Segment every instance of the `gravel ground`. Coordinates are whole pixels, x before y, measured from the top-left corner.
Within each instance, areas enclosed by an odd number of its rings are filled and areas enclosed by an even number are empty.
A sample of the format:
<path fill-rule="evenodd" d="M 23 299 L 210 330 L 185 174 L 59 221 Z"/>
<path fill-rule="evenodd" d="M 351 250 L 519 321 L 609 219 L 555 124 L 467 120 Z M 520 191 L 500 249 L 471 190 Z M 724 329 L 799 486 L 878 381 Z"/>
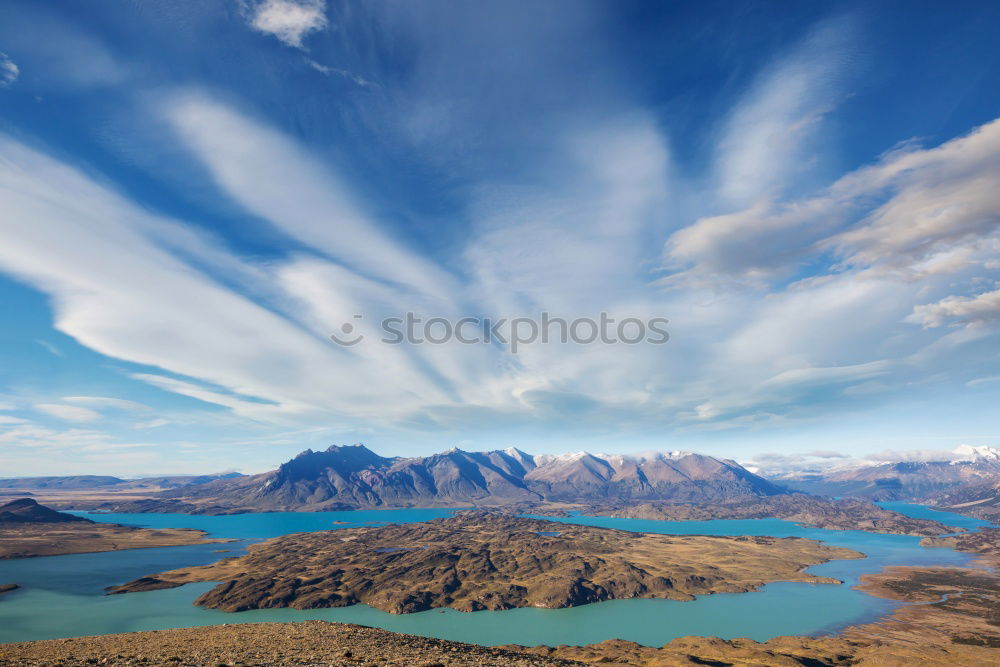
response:
<path fill-rule="evenodd" d="M 579 665 L 583 663 L 472 645 L 395 633 L 368 627 L 319 621 L 294 623 L 239 624 L 131 633 L 0 645 L 0 666 L 107 665 L 234 666 L 304 665 L 440 667 L 449 666 L 524 666 Z"/>

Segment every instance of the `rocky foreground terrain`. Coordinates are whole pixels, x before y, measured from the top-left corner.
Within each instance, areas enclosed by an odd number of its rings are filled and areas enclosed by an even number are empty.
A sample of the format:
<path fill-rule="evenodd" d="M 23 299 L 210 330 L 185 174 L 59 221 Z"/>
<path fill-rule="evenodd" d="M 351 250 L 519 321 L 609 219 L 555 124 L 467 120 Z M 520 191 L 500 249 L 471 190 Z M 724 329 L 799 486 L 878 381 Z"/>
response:
<path fill-rule="evenodd" d="M 756 519 L 777 518 L 827 530 L 858 530 L 877 533 L 903 534 L 921 536 L 935 536 L 957 531 L 938 521 L 911 518 L 896 512 L 881 508 L 868 501 L 856 499 L 833 500 L 797 493 L 765 497 L 749 497 L 726 503 L 688 504 L 662 503 L 619 503 L 584 505 L 579 509 L 583 514 L 624 518 L 663 520 Z"/>
<path fill-rule="evenodd" d="M 94 522 L 88 519 L 56 511 L 38 504 L 34 499 L 24 498 L 0 505 L 0 559 L 111 551 L 125 549 L 216 543 L 230 540 L 206 538 L 205 531 L 186 529 L 148 529 L 131 526 Z"/>
<path fill-rule="evenodd" d="M 344 667 L 374 666 L 425 667 L 465 666 L 472 667 L 538 667 L 582 665 L 577 661 L 395 633 L 373 628 L 319 621 L 243 624 L 134 633 L 0 645 L 0 667 L 40 667 L 88 665 L 163 665 L 183 667 L 227 666 L 316 665 Z"/>
<path fill-rule="evenodd" d="M 276 607 L 315 608 L 364 604 L 393 613 L 407 613 L 445 606 L 463 611 L 494 610 L 522 607 L 560 608 L 611 599 L 649 597 L 688 600 L 699 594 L 751 591 L 770 581 L 839 582 L 803 572 L 805 567 L 835 559 L 862 558 L 863 554 L 802 538 L 679 536 L 635 533 L 479 512 L 466 512 L 450 518 L 423 523 L 286 535 L 251 547 L 247 555 L 207 566 L 186 568 L 145 577 L 111 590 L 116 593 L 158 589 L 195 581 L 222 581 L 220 585 L 198 598 L 196 604 L 229 611 Z"/>

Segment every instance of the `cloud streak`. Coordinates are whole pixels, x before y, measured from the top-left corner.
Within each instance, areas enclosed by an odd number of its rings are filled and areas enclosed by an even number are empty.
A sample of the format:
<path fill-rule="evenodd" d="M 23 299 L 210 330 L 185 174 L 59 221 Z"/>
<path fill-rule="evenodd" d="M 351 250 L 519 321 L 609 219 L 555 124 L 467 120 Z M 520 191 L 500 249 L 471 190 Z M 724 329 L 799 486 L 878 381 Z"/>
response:
<path fill-rule="evenodd" d="M 0 52 L 0 87 L 8 87 L 15 83 L 20 74 L 20 70 L 18 66 L 7 54 Z"/>

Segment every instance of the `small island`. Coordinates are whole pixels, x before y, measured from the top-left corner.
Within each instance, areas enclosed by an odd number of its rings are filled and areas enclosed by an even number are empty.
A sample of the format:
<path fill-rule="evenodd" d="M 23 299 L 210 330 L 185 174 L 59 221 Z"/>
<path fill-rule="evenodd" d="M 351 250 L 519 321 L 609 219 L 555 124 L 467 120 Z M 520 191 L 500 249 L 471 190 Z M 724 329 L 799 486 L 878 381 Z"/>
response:
<path fill-rule="evenodd" d="M 521 607 L 561 608 L 614 599 L 633 598 L 693 599 L 695 595 L 752 591 L 772 581 L 835 583 L 839 581 L 806 573 L 804 568 L 834 559 L 861 559 L 864 554 L 803 538 L 686 536 L 637 533 L 475 511 L 422 523 L 292 534 L 251 546 L 247 555 L 205 566 L 180 569 L 145 577 L 108 591 L 119 593 L 167 588 L 191 582 L 224 582 L 195 600 L 198 605 L 228 611 L 281 607 L 304 609 L 347 606 L 362 603 L 392 613 L 411 613 L 444 606 L 462 611 L 497 610 Z"/>

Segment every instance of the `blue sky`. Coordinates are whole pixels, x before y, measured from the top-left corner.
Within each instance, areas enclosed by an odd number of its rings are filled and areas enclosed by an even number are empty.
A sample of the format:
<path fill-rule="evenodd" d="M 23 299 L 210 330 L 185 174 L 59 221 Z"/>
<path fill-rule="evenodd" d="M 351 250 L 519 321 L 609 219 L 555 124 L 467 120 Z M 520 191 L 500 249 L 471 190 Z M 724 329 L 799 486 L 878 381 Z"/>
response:
<path fill-rule="evenodd" d="M 304 448 L 362 441 L 385 455 L 516 446 L 528 451 L 689 449 L 751 461 L 760 454 L 846 454 L 1000 444 L 1000 48 L 995 41 L 1000 5 L 987 2 L 430 2 L 333 3 L 320 0 L 77 3 L 0 1 L 0 475 L 264 471 Z M 667 345 L 529 345 L 514 355 L 497 345 L 388 346 L 371 340 L 379 318 L 410 312 L 456 319 L 463 316 L 667 317 L 670 321 Z M 348 349 L 327 338 L 348 320 L 370 338 Z"/>

